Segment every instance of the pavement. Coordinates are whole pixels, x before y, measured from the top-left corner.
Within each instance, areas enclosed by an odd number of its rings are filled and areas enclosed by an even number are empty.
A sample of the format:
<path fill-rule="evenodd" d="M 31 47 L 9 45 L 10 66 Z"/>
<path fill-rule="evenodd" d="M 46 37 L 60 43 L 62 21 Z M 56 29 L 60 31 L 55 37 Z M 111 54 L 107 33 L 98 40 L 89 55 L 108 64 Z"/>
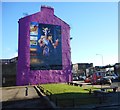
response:
<path fill-rule="evenodd" d="M 15 109 L 18 108 L 16 109 L 24 108 L 34 110 L 39 110 L 44 109 L 49 110 L 53 109 L 53 106 L 51 105 L 49 100 L 46 100 L 45 96 L 43 96 L 40 92 L 36 91 L 35 87 L 33 86 L 15 86 L 11 87 L 1 87 L 0 89 L 0 93 L 2 93 L 2 97 L 0 97 L 0 101 L 2 102 L 2 110 L 10 109 L 13 108 L 11 109 Z M 90 105 L 77 107 L 73 108 L 69 108 L 69 110 L 74 110 L 78 109 L 83 110 L 109 110 L 107 109 L 112 110 L 120 110 L 119 107 L 120 109 L 120 87 L 118 87 L 118 92 L 114 93 L 110 93 L 110 94 L 107 99 L 105 103 L 100 104 L 96 105 Z M 119 85 L 117 83 L 113 83 L 112 87 L 113 86 Z M 63 110 L 65 109 L 63 108 L 62 108 Z M 65 110 L 67 109 L 66 107 Z M 85 84 L 84 86 L 86 86 Z"/>
<path fill-rule="evenodd" d="M 34 87 L 35 86 L 15 86 L 13 87 L 4 87 L 0 88 L 0 94 L 2 91 L 2 96 L 0 100 L 2 103 L 2 109 L 4 110 L 12 108 L 12 109 L 23 108 L 29 108 L 35 110 L 40 110 L 41 108 L 44 109 L 52 109 L 52 107 L 49 103 L 49 102 L 46 101 L 42 95 L 38 94 Z"/>

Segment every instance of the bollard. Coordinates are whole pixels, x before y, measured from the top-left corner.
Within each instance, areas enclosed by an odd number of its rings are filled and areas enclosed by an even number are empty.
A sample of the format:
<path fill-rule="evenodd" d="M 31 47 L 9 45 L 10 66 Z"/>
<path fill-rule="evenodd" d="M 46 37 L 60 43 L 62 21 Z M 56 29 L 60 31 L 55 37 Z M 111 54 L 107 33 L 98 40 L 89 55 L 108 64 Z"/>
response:
<path fill-rule="evenodd" d="M 25 96 L 28 96 L 28 87 L 26 87 L 25 94 Z"/>
<path fill-rule="evenodd" d="M 92 92 L 91 88 L 89 91 L 89 94 L 93 93 Z"/>
<path fill-rule="evenodd" d="M 117 88 L 113 88 L 113 92 L 116 92 Z"/>

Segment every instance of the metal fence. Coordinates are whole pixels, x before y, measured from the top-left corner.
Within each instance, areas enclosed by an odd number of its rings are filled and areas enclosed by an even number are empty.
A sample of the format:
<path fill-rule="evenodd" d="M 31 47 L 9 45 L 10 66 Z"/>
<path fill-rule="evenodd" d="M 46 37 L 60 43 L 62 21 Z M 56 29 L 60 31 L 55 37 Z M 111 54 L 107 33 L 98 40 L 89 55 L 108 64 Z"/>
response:
<path fill-rule="evenodd" d="M 92 104 L 96 105 L 97 104 L 101 104 L 106 103 L 108 96 L 109 95 L 97 95 L 97 96 L 93 94 L 90 94 L 90 96 L 86 97 L 70 98 L 64 97 L 65 98 L 61 97 L 63 98 L 58 97 L 60 98 L 57 97 L 48 90 L 44 89 L 43 87 L 39 85 L 38 87 L 42 93 L 44 93 L 47 97 L 48 95 L 49 100 L 55 103 L 56 106 L 61 107 L 78 107 L 84 105 L 88 105 Z"/>

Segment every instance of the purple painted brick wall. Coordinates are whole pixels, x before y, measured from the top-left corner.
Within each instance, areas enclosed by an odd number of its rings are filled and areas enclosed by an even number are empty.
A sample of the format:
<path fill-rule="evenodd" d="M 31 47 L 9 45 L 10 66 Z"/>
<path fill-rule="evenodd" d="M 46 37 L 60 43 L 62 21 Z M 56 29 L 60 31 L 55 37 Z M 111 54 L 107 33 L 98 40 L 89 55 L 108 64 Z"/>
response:
<path fill-rule="evenodd" d="M 59 18 L 54 15 L 54 9 L 50 7 L 41 6 L 41 12 L 36 13 L 25 17 L 20 19 L 19 20 L 19 36 L 18 53 L 18 59 L 17 76 L 17 85 L 37 84 L 49 83 L 53 83 L 66 82 L 71 81 L 72 77 L 71 68 L 71 57 L 70 40 L 70 26 Z M 37 22 L 46 24 L 50 24 L 57 25 L 61 26 L 61 28 L 62 34 L 61 32 L 62 38 L 62 64 L 63 69 L 61 70 L 30 70 L 30 22 Z"/>

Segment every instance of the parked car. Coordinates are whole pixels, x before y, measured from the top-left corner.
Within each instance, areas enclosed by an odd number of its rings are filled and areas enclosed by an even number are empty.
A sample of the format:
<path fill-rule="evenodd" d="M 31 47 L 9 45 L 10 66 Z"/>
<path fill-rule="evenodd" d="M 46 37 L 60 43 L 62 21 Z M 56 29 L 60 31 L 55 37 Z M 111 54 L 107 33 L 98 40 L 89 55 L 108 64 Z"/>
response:
<path fill-rule="evenodd" d="M 105 76 L 105 72 L 101 71 L 98 71 L 93 74 L 96 74 L 96 78 L 98 79 L 104 77 Z"/>
<path fill-rule="evenodd" d="M 86 76 L 81 76 L 83 75 L 79 76 L 78 75 L 79 80 L 85 80 Z"/>
<path fill-rule="evenodd" d="M 73 76 L 73 81 L 78 81 L 80 79 L 76 76 Z"/>
<path fill-rule="evenodd" d="M 87 83 L 91 83 L 91 78 L 89 77 L 87 78 L 85 78 L 84 82 Z"/>
<path fill-rule="evenodd" d="M 100 85 L 104 84 L 108 84 L 111 85 L 112 83 L 111 79 L 104 77 L 103 78 L 97 79 L 96 84 L 100 84 Z"/>
<path fill-rule="evenodd" d="M 115 74 L 106 74 L 106 76 L 105 77 L 110 79 L 113 80 L 117 80 L 118 78 L 119 77 Z"/>

